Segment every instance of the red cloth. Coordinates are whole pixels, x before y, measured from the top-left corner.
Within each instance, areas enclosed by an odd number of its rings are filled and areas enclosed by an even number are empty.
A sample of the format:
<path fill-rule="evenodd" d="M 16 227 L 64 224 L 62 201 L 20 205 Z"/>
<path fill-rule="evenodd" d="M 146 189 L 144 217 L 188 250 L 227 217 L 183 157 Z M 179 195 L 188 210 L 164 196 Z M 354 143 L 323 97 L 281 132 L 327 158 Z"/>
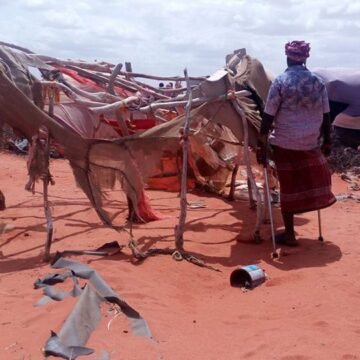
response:
<path fill-rule="evenodd" d="M 156 124 L 156 120 L 154 119 L 148 118 L 150 119 L 133 119 L 131 122 L 126 120 L 126 124 L 129 130 L 129 134 L 134 134 L 138 130 L 146 130 L 151 128 L 155 126 Z M 115 119 L 108 119 L 104 117 L 100 117 L 100 121 L 110 126 L 121 136 L 123 136 L 117 120 Z"/>
<path fill-rule="evenodd" d="M 79 75 L 75 70 L 73 70 L 63 67 L 58 66 L 57 68 L 63 73 L 69 76 L 75 80 L 79 83 L 85 85 L 87 85 L 94 88 L 95 89 L 101 89 L 101 87 L 97 85 L 98 84 L 94 81 Z"/>
<path fill-rule="evenodd" d="M 300 41 L 294 40 L 296 41 L 289 42 L 285 44 L 285 53 L 287 57 L 295 61 L 304 62 L 309 56 L 310 48 L 310 44 L 305 42 L 306 41 Z"/>
<path fill-rule="evenodd" d="M 154 221 L 162 219 L 162 217 L 160 213 L 152 209 L 148 198 L 146 195 L 144 190 L 141 190 L 137 205 L 139 214 L 138 214 L 141 219 L 146 222 Z"/>
<path fill-rule="evenodd" d="M 301 213 L 321 209 L 330 206 L 336 202 L 336 198 L 331 191 L 331 175 L 325 158 L 319 149 L 307 151 L 290 150 L 278 147 L 274 147 L 274 159 L 280 185 L 280 199 L 282 212 Z"/>

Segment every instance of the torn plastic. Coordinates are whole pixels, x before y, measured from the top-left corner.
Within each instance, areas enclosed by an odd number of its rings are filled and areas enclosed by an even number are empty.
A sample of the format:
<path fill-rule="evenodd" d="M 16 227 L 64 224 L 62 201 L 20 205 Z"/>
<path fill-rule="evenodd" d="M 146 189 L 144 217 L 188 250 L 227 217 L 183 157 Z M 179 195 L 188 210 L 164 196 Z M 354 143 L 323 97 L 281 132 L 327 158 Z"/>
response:
<path fill-rule="evenodd" d="M 68 346 L 63 344 L 59 337 L 55 332 L 51 332 L 51 336 L 47 341 L 44 349 L 43 350 L 45 356 L 51 356 L 60 357 L 64 359 L 74 359 L 79 356 L 92 354 L 94 351 L 91 349 L 85 347 L 75 346 Z"/>
<path fill-rule="evenodd" d="M 122 251 L 122 249 L 126 246 L 124 245 L 119 245 L 117 241 L 113 241 L 103 245 L 95 250 L 65 250 L 56 253 L 53 263 L 55 263 L 58 258 L 70 255 L 84 255 L 105 256 L 110 256 Z"/>
<path fill-rule="evenodd" d="M 43 288 L 44 297 L 39 300 L 34 306 L 41 306 L 46 304 L 52 300 L 57 301 L 61 301 L 68 297 L 76 297 L 81 295 L 82 291 L 78 282 L 78 279 L 74 276 L 72 272 L 65 272 L 62 274 L 49 274 L 40 279 L 34 282 L 34 289 Z M 73 288 L 69 291 L 62 291 L 52 286 L 63 282 L 69 278 L 73 281 Z"/>
<path fill-rule="evenodd" d="M 88 286 L 86 286 L 73 310 L 65 322 L 58 335 L 53 331 L 45 346 L 44 351 L 45 356 L 59 356 L 66 359 L 74 359 L 79 356 L 92 354 L 94 350 L 84 347 L 90 336 L 97 326 L 101 319 L 100 306 L 104 299 Z"/>
<path fill-rule="evenodd" d="M 123 300 L 120 297 L 104 280 L 97 272 L 88 266 L 65 258 L 60 258 L 51 266 L 56 269 L 61 269 L 65 268 L 71 270 L 60 274 L 49 274 L 38 280 L 34 283 L 34 288 L 43 288 L 44 297 L 36 304 L 37 306 L 45 304 L 51 300 L 60 301 L 69 296 L 76 297 L 80 295 L 80 298 L 71 314 L 69 315 L 58 335 L 52 332 L 51 336 L 46 343 L 43 354 L 61 357 L 65 359 L 74 359 L 78 356 L 91 354 L 94 350 L 84 347 L 93 330 L 95 329 L 101 318 L 100 306 L 102 302 L 110 302 L 118 305 L 123 313 L 128 317 L 134 335 L 151 338 L 152 336 L 146 321 L 142 318 L 140 314 Z M 56 289 L 53 285 L 64 282 L 67 278 L 71 278 L 73 282 L 73 287 L 70 291 L 66 292 Z M 88 285 L 81 289 L 79 285 L 78 278 L 85 279 L 89 281 Z"/>

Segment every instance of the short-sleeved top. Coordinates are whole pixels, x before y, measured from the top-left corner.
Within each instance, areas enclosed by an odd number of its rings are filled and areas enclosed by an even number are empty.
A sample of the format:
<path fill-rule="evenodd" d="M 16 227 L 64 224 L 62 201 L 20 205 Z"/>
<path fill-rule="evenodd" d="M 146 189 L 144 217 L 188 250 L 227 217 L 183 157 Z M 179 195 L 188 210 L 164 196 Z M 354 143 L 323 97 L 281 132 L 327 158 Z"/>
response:
<path fill-rule="evenodd" d="M 274 116 L 274 128 L 270 136 L 269 140 L 271 144 L 288 149 L 297 150 L 311 150 L 319 147 L 320 130 L 323 119 L 323 114 L 329 112 L 329 102 L 326 87 L 322 80 L 302 65 L 290 66 L 284 73 L 275 78 L 270 88 L 265 107 L 265 113 Z"/>

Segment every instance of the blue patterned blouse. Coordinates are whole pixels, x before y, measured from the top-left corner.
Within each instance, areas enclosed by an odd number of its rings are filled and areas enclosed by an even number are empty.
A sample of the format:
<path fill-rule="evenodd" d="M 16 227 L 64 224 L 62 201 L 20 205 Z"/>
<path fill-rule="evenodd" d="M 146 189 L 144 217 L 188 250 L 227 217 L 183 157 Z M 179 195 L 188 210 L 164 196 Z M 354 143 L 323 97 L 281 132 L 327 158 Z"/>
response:
<path fill-rule="evenodd" d="M 274 124 L 274 128 L 270 136 L 270 143 L 287 149 L 300 150 L 311 150 L 317 148 L 319 145 L 320 128 L 323 120 L 323 114 L 329 112 L 329 104 L 328 97 L 325 85 L 321 79 L 302 65 L 296 65 L 290 67 L 283 73 L 276 78 L 273 82 L 269 92 L 265 108 L 266 113 L 275 117 Z"/>

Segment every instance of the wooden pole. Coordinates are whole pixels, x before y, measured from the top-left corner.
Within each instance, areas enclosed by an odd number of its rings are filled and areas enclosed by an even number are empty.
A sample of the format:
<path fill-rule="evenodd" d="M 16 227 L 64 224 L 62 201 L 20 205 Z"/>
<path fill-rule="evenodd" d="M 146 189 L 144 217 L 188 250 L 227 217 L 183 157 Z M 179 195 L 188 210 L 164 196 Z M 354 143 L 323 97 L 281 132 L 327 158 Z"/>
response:
<path fill-rule="evenodd" d="M 234 201 L 235 199 L 235 187 L 236 179 L 239 167 L 237 164 L 234 169 L 233 169 L 230 186 L 230 190 L 228 198 L 229 200 Z"/>
<path fill-rule="evenodd" d="M 5 198 L 5 197 L 1 190 L 0 191 L 0 211 L 4 210 L 6 209 Z"/>
<path fill-rule="evenodd" d="M 96 107 L 89 107 L 89 110 L 96 114 L 100 114 L 111 113 L 120 108 L 125 107 L 132 102 L 139 101 L 139 98 L 135 96 L 129 96 L 129 97 L 120 101 L 105 105 Z M 189 100 L 180 100 L 178 101 L 174 100 L 169 102 L 156 102 L 149 105 L 143 107 L 139 107 L 137 110 L 145 113 L 154 111 L 160 108 L 162 109 L 171 108 L 178 106 L 187 106 Z M 200 105 L 206 102 L 215 101 L 221 101 L 227 99 L 227 94 L 213 97 L 203 97 L 192 99 L 191 105 Z M 238 97 L 246 97 L 250 94 L 247 90 L 242 90 L 234 93 Z"/>
<path fill-rule="evenodd" d="M 159 108 L 169 108 L 186 105 L 188 102 L 188 100 L 179 100 L 173 99 L 170 101 L 158 101 L 146 106 L 140 107 L 138 110 L 142 112 L 150 112 L 155 110 Z M 227 94 L 220 95 L 211 97 L 200 97 L 192 99 L 192 105 L 200 105 L 206 102 L 219 101 L 227 100 Z M 250 94 L 250 92 L 246 90 L 241 90 L 234 93 L 237 97 L 248 97 Z M 94 108 L 90 108 L 91 111 Z"/>
<path fill-rule="evenodd" d="M 3 150 L 5 142 L 5 138 L 4 125 L 5 123 L 0 118 L 0 150 Z"/>
<path fill-rule="evenodd" d="M 185 77 L 187 86 L 187 91 L 188 101 L 185 108 L 185 122 L 183 132 L 183 141 L 182 145 L 183 155 L 183 159 L 181 179 L 180 207 L 179 224 L 175 228 L 175 237 L 176 249 L 179 251 L 183 251 L 183 236 L 187 210 L 187 176 L 188 154 L 188 148 L 189 138 L 188 140 L 191 118 L 192 94 L 187 69 L 185 69 L 184 72 Z"/>
<path fill-rule="evenodd" d="M 49 163 L 49 132 L 47 137 L 44 151 L 44 155 L 47 160 L 47 170 L 42 180 L 43 182 L 43 193 L 44 211 L 47 223 L 47 236 L 45 244 L 45 248 L 44 259 L 46 262 L 50 261 L 50 250 L 52 241 L 53 231 L 53 223 L 51 209 L 49 205 L 48 196 L 48 185 L 50 180 Z M 49 107 L 48 112 L 50 117 L 53 117 L 54 113 L 54 104 L 55 88 L 50 92 L 49 101 Z"/>
<path fill-rule="evenodd" d="M 44 210 L 47 222 L 47 236 L 45 244 L 45 248 L 44 261 L 48 262 L 50 259 L 50 250 L 52 241 L 53 231 L 53 225 L 51 209 L 49 205 L 48 196 L 48 188 L 49 180 L 47 176 L 43 179 L 43 190 Z M 48 150 L 47 153 L 48 155 Z"/>
<path fill-rule="evenodd" d="M 240 115 L 243 127 L 244 137 L 244 161 L 246 166 L 248 181 L 251 187 L 251 190 L 249 185 L 249 195 L 250 197 L 250 192 L 255 191 L 257 216 L 254 234 L 254 241 L 257 243 L 261 243 L 260 228 L 263 221 L 264 213 L 259 190 L 256 184 L 255 178 L 251 167 L 251 163 L 249 151 L 249 141 L 248 124 L 246 118 L 246 116 L 244 112 L 235 99 L 235 100 L 232 100 L 232 104 L 239 115 Z"/>
<path fill-rule="evenodd" d="M 124 64 L 119 63 L 114 69 L 111 74 L 109 79 L 109 83 L 107 89 L 107 91 L 113 95 L 115 95 L 115 92 L 113 86 L 114 86 L 114 82 L 116 78 L 116 77 L 119 73 L 120 72 L 123 65 Z"/>

